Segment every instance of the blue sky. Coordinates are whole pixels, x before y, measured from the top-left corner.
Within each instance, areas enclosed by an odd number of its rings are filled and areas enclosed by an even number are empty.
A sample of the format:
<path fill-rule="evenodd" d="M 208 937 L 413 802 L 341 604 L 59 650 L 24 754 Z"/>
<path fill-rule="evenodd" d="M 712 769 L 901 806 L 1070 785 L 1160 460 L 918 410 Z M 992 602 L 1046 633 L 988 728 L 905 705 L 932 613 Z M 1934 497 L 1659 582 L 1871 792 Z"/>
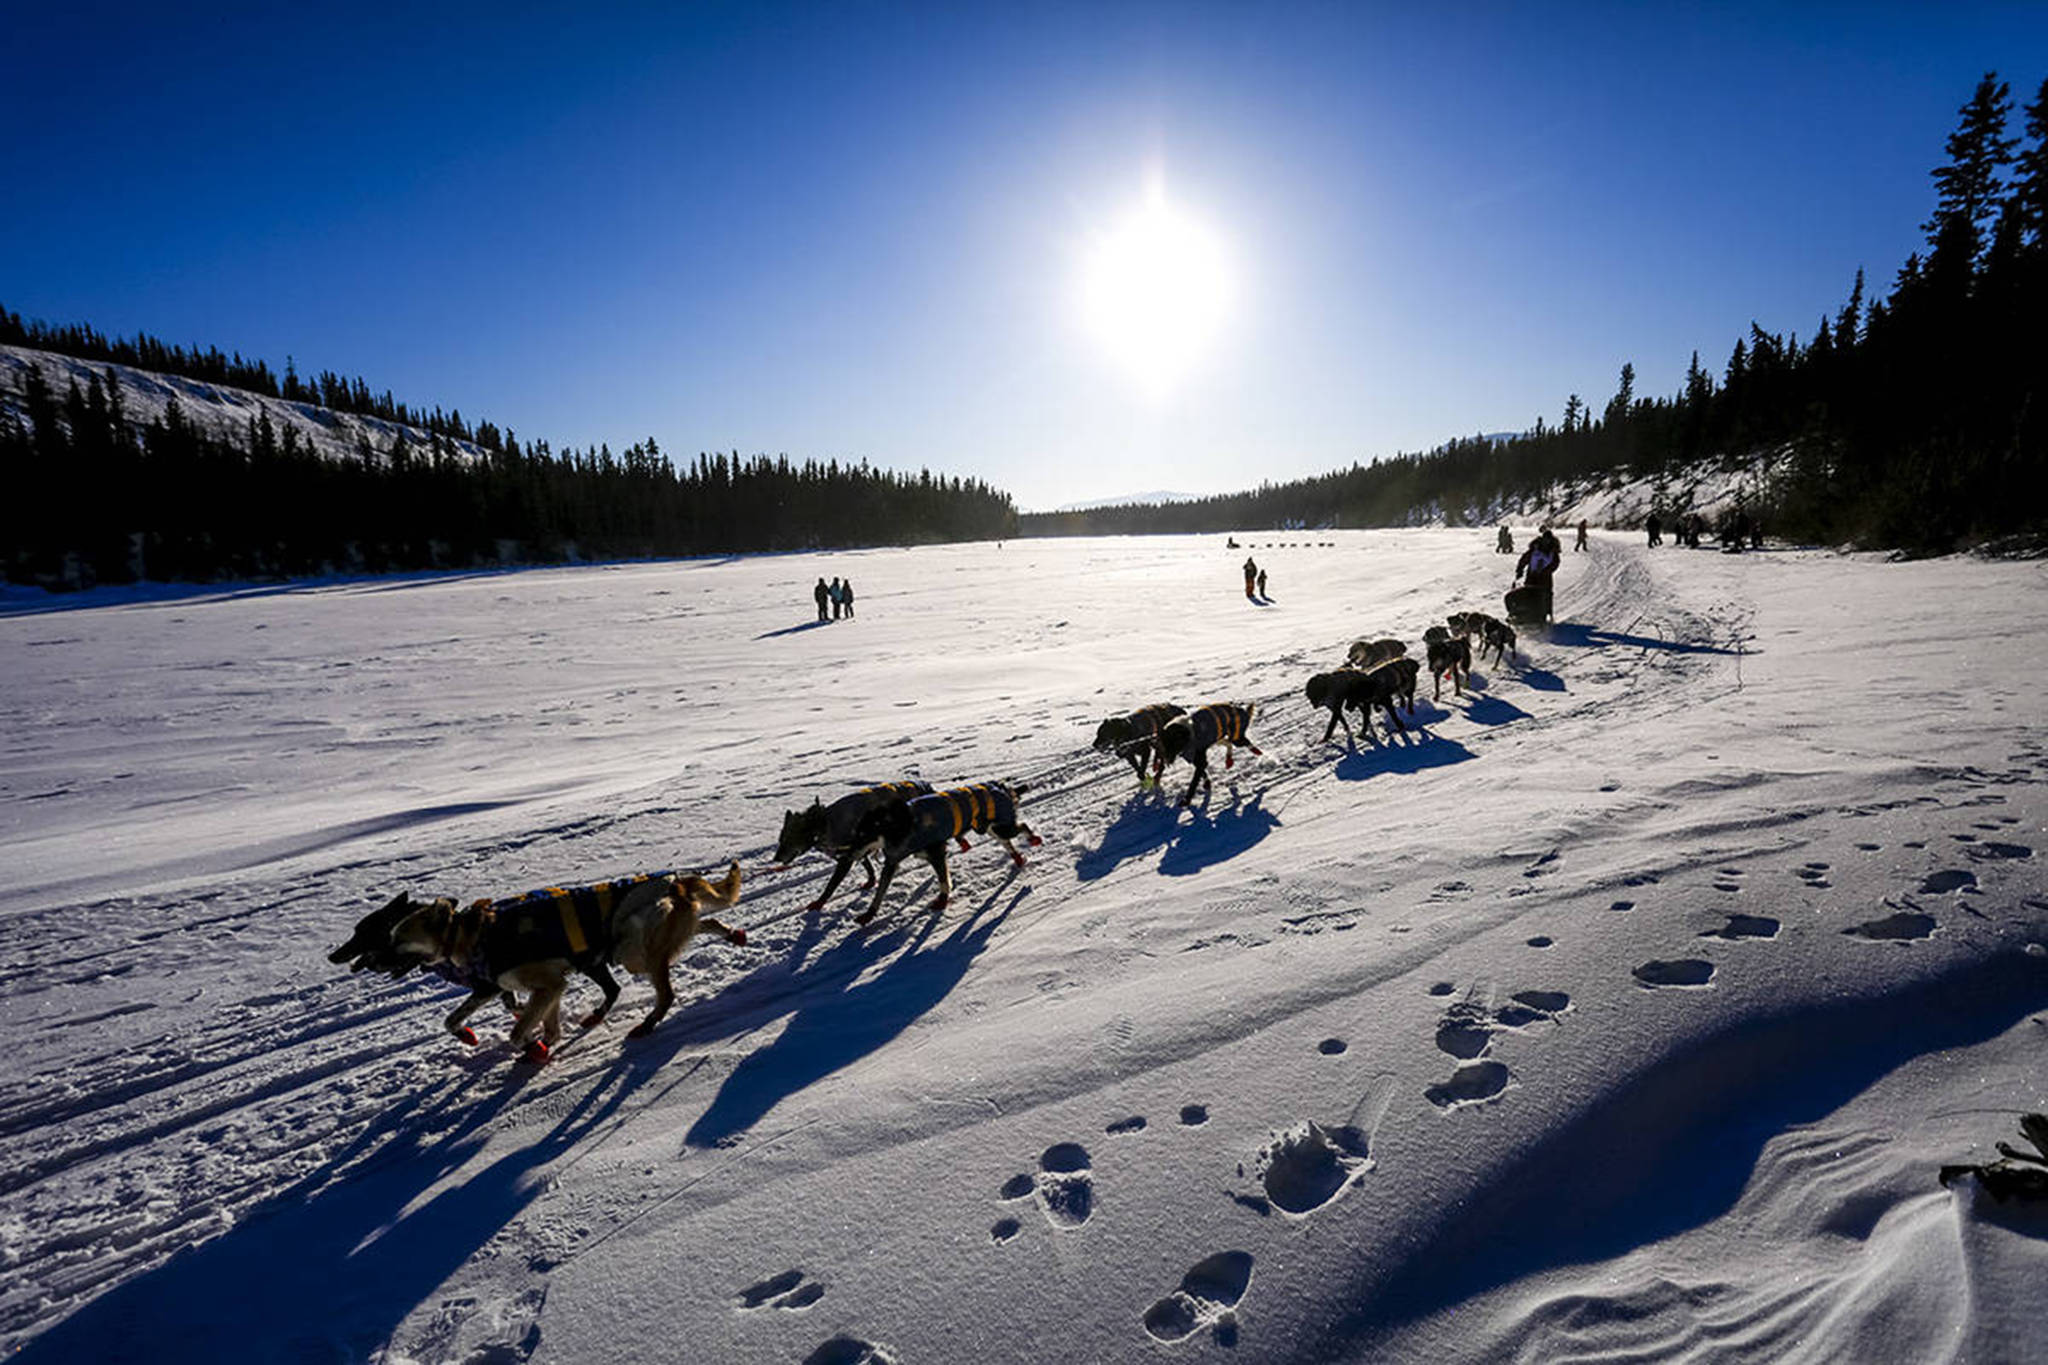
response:
<path fill-rule="evenodd" d="M 1226 491 L 1557 416 L 1571 391 L 1602 404 L 1631 360 L 1643 395 L 1675 392 L 1693 349 L 1716 371 L 1752 321 L 1803 335 L 1842 302 L 1859 265 L 1881 287 L 1919 242 L 1942 144 L 1980 73 L 1996 68 L 2024 104 L 2048 72 L 2048 5 L 1420 5 L 1402 4 L 664 5 L 17 7 L 0 50 L 1 302 L 29 316 L 297 360 L 564 445 L 656 437 L 672 455 L 733 448 L 980 475 L 1033 509 L 1142 490 Z M 1138 207 L 1152 182 L 1228 261 L 1228 304 L 1172 385 L 1141 385 L 1083 326 L 1080 282 L 1091 245 Z"/>

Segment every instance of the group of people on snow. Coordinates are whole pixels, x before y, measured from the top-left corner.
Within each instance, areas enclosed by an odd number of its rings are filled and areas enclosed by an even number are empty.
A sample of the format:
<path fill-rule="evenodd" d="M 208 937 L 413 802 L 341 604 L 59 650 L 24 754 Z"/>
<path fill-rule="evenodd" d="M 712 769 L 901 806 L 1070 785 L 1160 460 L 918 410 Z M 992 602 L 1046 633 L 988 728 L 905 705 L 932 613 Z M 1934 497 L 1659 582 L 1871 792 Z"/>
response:
<path fill-rule="evenodd" d="M 1245 585 L 1245 594 L 1248 600 L 1256 601 L 1267 598 L 1267 572 L 1258 567 L 1252 557 L 1248 556 L 1243 566 Z M 1230 542 L 1231 548 L 1235 548 L 1234 540 Z"/>
<path fill-rule="evenodd" d="M 854 594 L 849 581 L 834 577 L 829 586 L 822 576 L 818 579 L 813 595 L 816 603 L 819 622 L 854 617 Z M 827 613 L 829 605 L 830 611 L 829 619 Z"/>

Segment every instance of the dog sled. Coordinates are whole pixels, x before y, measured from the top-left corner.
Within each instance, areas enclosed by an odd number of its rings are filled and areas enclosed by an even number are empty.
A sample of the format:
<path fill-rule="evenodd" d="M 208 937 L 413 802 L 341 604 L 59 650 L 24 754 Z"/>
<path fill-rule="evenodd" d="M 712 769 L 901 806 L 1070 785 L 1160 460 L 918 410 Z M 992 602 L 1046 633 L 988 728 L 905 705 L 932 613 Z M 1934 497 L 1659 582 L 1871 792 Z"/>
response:
<path fill-rule="evenodd" d="M 1504 602 L 1507 619 L 1512 625 L 1543 625 L 1547 618 L 1546 590 L 1538 585 L 1524 585 L 1512 589 L 1505 595 Z"/>

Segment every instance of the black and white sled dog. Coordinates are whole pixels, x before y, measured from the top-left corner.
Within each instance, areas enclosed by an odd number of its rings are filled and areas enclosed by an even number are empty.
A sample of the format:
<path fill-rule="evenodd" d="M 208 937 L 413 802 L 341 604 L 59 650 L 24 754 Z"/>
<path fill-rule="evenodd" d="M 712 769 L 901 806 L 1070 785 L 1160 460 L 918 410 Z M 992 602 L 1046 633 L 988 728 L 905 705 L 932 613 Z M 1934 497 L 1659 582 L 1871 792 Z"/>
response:
<path fill-rule="evenodd" d="M 867 787 L 837 799 L 829 807 L 816 800 L 804 811 L 786 811 L 775 854 L 775 863 L 785 866 L 813 847 L 835 858 L 835 867 L 822 893 L 806 907 L 807 911 L 820 911 L 841 883 L 855 860 L 861 860 L 866 877 L 865 887 L 873 887 L 876 877 L 871 855 L 879 849 L 879 838 L 859 838 L 862 821 L 874 812 L 933 792 L 931 785 L 920 781 L 902 781 Z"/>
<path fill-rule="evenodd" d="M 1433 700 L 1440 698 L 1442 681 L 1445 676 L 1451 677 L 1456 695 L 1463 695 L 1465 679 L 1469 677 L 1471 666 L 1471 650 L 1469 641 L 1461 636 L 1450 635 L 1440 640 L 1427 640 L 1428 665 L 1433 677 Z"/>
<path fill-rule="evenodd" d="M 1173 719 L 1185 714 L 1185 708 L 1171 703 L 1156 703 L 1124 716 L 1110 717 L 1100 723 L 1092 746 L 1098 751 L 1117 754 L 1129 762 L 1142 786 L 1158 780 L 1165 761 L 1159 750 L 1159 735 L 1162 728 Z M 1153 768 L 1149 780 L 1146 771 L 1148 761 Z"/>
<path fill-rule="evenodd" d="M 860 843 L 878 842 L 884 859 L 872 902 L 856 923 L 866 924 L 875 917 L 897 868 L 912 855 L 923 855 L 938 877 L 940 892 L 930 908 L 941 911 L 949 902 L 952 885 L 948 863 L 949 844 L 957 843 L 962 852 L 970 850 L 965 834 L 991 832 L 1004 844 L 1016 866 L 1025 866 L 1025 860 L 1012 841 L 1021 834 L 1034 848 L 1043 842 L 1017 815 L 1017 802 L 1024 789 L 1022 784 L 988 782 L 916 796 L 910 800 L 879 807 L 863 818 L 855 837 Z"/>
<path fill-rule="evenodd" d="M 1216 703 L 1202 706 L 1169 722 L 1161 731 L 1160 744 L 1163 765 L 1185 756 L 1194 768 L 1194 774 L 1179 803 L 1182 807 L 1190 804 L 1197 786 L 1208 792 L 1211 786 L 1207 765 L 1207 750 L 1219 742 L 1226 747 L 1225 767 L 1234 766 L 1234 748 L 1241 744 L 1256 755 L 1263 753 L 1247 734 L 1256 706 L 1252 703 Z"/>
<path fill-rule="evenodd" d="M 1483 662 L 1485 651 L 1489 648 L 1494 650 L 1496 662 L 1504 662 L 1505 654 L 1516 653 L 1518 649 L 1518 635 L 1509 624 L 1482 612 L 1451 613 L 1448 622 L 1452 633 L 1470 639 L 1476 637 L 1480 640 L 1479 656 Z"/>

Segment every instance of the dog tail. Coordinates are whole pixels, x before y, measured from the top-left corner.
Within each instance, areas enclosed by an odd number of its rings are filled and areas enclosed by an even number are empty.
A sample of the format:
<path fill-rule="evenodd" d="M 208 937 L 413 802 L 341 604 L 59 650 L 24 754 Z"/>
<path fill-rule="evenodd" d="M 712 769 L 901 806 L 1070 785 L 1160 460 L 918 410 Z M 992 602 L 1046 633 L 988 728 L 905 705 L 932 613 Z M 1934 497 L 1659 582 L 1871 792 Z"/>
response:
<path fill-rule="evenodd" d="M 726 875 L 720 882 L 706 885 L 708 896 L 718 904 L 729 907 L 737 901 L 742 879 L 741 866 L 736 859 L 730 866 Z"/>

